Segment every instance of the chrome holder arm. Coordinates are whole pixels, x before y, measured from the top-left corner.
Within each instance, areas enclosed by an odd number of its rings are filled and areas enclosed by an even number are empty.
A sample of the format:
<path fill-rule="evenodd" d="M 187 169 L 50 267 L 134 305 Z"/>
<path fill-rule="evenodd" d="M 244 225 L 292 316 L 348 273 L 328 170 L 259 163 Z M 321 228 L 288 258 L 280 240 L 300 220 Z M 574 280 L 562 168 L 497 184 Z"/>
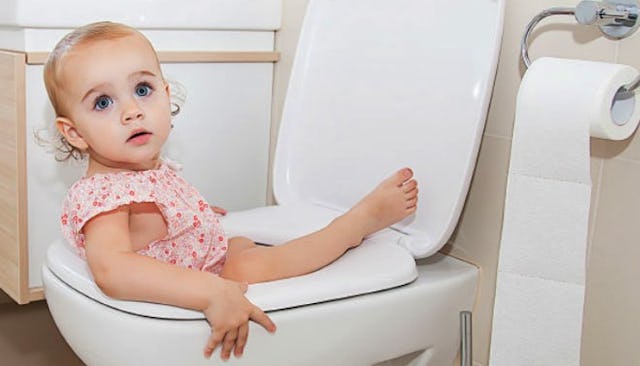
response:
<path fill-rule="evenodd" d="M 528 44 L 529 38 L 535 26 L 542 20 L 550 16 L 555 15 L 575 15 L 575 8 L 557 7 L 553 8 L 545 9 L 537 15 L 529 22 L 527 26 L 524 34 L 521 41 L 521 55 L 525 65 L 528 69 L 531 63 L 531 61 L 528 55 Z"/>
<path fill-rule="evenodd" d="M 631 82 L 624 87 L 624 90 L 620 90 L 619 93 L 626 92 L 634 92 L 640 85 L 640 75 L 639 75 Z"/>
<path fill-rule="evenodd" d="M 546 9 L 535 16 L 528 24 L 521 40 L 521 56 L 527 69 L 532 64 L 528 54 L 528 43 L 530 35 L 537 24 L 543 19 L 552 15 L 573 15 L 578 23 L 585 25 L 597 25 L 603 34 L 613 39 L 619 39 L 624 38 L 634 33 L 640 24 L 638 20 L 639 9 L 637 0 L 606 0 L 601 2 L 595 1 L 582 1 L 575 8 L 557 7 Z M 629 83 L 619 92 L 628 93 L 634 92 L 640 85 L 640 74 L 636 79 Z"/>

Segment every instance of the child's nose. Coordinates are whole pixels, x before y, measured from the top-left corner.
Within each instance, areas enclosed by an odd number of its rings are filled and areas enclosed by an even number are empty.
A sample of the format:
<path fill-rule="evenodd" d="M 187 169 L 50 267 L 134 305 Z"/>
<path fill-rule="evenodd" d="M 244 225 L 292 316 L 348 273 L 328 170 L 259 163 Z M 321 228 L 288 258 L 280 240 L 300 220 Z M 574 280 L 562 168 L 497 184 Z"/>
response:
<path fill-rule="evenodd" d="M 140 119 L 144 117 L 144 113 L 142 109 L 134 99 L 126 105 L 122 115 L 122 122 L 126 124 Z"/>

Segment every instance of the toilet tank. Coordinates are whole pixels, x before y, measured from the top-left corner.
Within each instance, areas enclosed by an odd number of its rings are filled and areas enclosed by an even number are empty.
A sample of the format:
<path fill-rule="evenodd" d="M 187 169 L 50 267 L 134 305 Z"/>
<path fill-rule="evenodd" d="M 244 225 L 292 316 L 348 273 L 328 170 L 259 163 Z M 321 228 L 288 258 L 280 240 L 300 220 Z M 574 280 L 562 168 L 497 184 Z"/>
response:
<path fill-rule="evenodd" d="M 420 185 L 419 207 L 416 213 L 393 227 L 408 236 L 401 242 L 418 258 L 428 256 L 440 249 L 448 240 L 458 221 L 469 187 L 487 114 L 500 48 L 504 8 L 504 0 L 461 0 L 453 2 L 444 0 L 352 0 L 348 1 L 310 0 L 293 66 L 278 137 L 274 166 L 274 194 L 279 205 L 312 204 L 345 211 L 382 179 L 398 169 L 407 166 L 413 169 Z"/>

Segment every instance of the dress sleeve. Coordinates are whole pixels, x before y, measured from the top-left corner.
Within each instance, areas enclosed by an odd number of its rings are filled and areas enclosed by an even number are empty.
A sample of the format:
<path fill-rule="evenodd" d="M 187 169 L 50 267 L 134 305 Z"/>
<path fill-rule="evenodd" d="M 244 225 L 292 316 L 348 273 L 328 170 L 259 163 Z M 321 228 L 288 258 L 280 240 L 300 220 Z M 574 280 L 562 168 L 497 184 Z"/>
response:
<path fill-rule="evenodd" d="M 99 174 L 82 179 L 74 184 L 69 190 L 63 205 L 62 213 L 60 218 L 62 231 L 64 238 L 77 249 L 79 254 L 84 257 L 84 237 L 82 230 L 85 224 L 97 215 L 114 210 L 121 206 L 141 202 L 155 202 L 153 191 L 150 186 L 147 176 L 133 173 L 120 173 L 118 174 Z"/>

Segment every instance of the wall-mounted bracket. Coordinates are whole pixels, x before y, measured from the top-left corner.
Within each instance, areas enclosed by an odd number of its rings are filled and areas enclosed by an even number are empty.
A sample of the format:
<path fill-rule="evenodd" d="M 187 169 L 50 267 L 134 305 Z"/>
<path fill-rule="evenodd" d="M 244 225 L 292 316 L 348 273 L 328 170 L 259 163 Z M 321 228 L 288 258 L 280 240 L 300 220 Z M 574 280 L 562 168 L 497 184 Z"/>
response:
<path fill-rule="evenodd" d="M 614 39 L 620 39 L 628 36 L 634 33 L 638 27 L 638 5 L 636 0 L 606 0 L 602 2 L 592 1 L 583 1 L 576 6 L 575 11 L 575 17 L 578 23 L 588 25 L 597 25 L 603 34 Z"/>
<path fill-rule="evenodd" d="M 634 33 L 640 24 L 638 21 L 638 14 L 639 10 L 637 0 L 605 0 L 603 1 L 582 1 L 575 8 L 557 7 L 546 9 L 541 12 L 532 19 L 527 26 L 521 42 L 521 56 L 527 68 L 531 63 L 528 54 L 528 40 L 535 26 L 543 19 L 552 15 L 573 15 L 578 23 L 586 25 L 597 25 L 603 34 L 612 39 L 619 39 L 627 37 Z"/>

